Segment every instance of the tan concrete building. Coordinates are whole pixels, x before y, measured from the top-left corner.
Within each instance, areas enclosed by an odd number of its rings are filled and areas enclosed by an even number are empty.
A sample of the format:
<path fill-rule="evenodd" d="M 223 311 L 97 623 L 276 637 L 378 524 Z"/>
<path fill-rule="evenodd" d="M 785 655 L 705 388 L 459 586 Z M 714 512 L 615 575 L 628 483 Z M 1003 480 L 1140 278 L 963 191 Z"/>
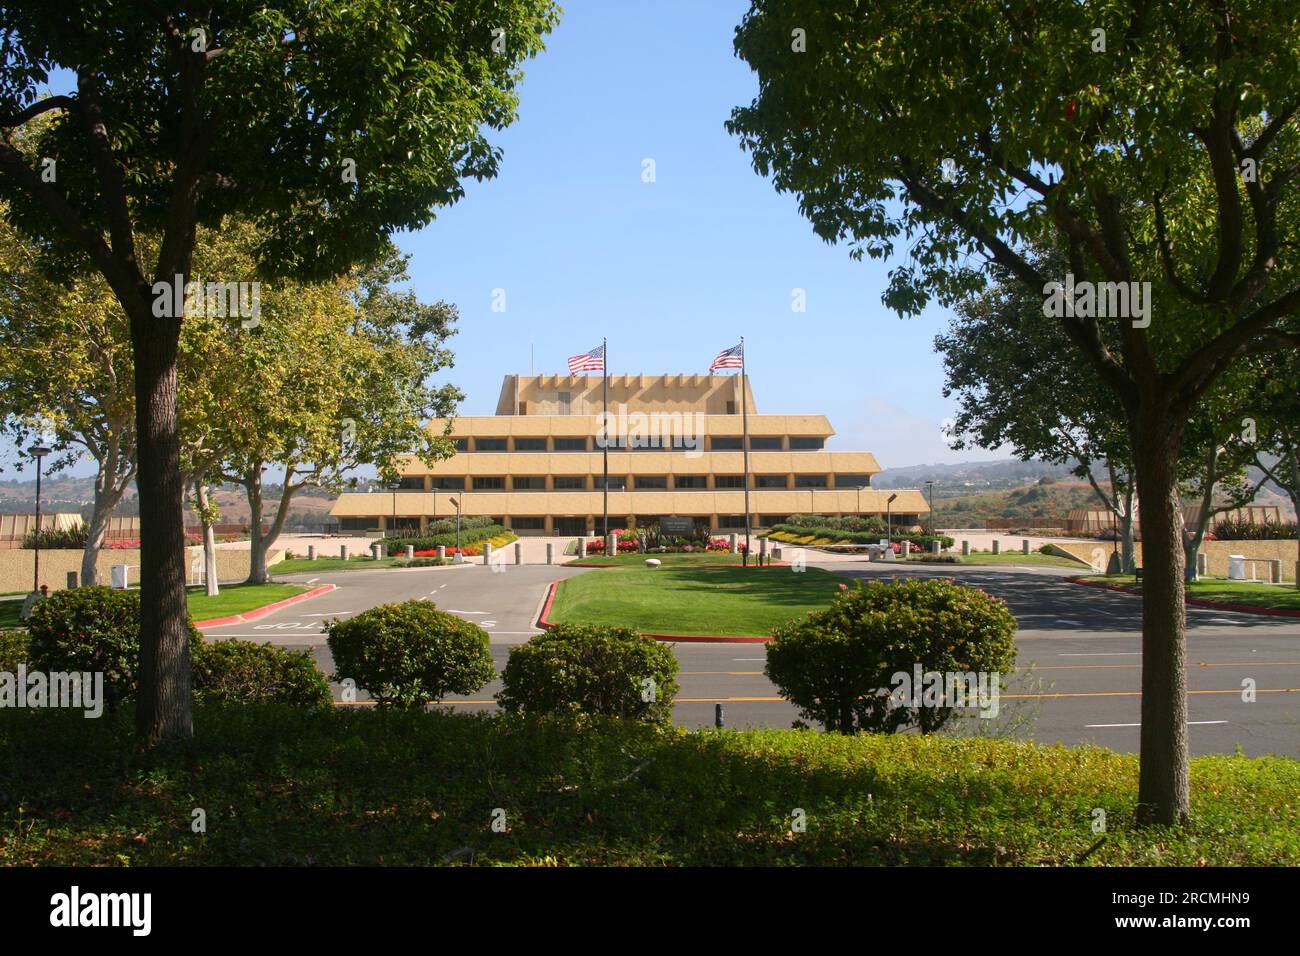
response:
<path fill-rule="evenodd" d="M 342 494 L 331 510 L 342 531 L 423 530 L 430 520 L 455 516 L 454 498 L 460 500 L 464 516 L 490 516 L 519 534 L 578 535 L 600 533 L 603 510 L 602 461 L 608 448 L 610 529 L 667 518 L 694 519 L 696 526 L 719 532 L 744 530 L 744 460 L 739 376 L 700 375 L 610 376 L 608 413 L 603 412 L 601 376 L 511 376 L 505 378 L 495 415 L 456 418 L 451 426 L 458 453 L 430 468 L 416 459 L 403 462 L 400 490 Z M 929 509 L 920 491 L 876 491 L 869 484 L 881 469 L 870 451 L 826 451 L 825 441 L 835 433 L 824 415 L 766 415 L 757 413 L 751 390 L 747 392 L 751 516 L 753 528 L 767 527 L 797 513 L 885 516 L 890 493 L 897 495 L 890 509 L 897 526 L 915 525 Z M 441 434 L 446 422 L 434 419 L 428 427 Z"/>

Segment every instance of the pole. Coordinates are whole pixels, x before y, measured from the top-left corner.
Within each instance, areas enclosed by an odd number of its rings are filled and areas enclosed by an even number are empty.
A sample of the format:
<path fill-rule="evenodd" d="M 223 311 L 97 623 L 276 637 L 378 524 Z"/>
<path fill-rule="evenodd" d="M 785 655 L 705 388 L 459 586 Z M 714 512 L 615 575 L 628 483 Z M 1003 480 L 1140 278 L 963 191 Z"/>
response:
<path fill-rule="evenodd" d="M 609 531 L 608 498 L 609 487 L 608 450 L 609 441 L 608 428 L 608 361 L 607 338 L 602 337 L 602 356 L 603 390 L 602 406 L 603 420 L 606 426 L 603 447 L 603 536 L 608 539 Z"/>
<path fill-rule="evenodd" d="M 742 430 L 743 436 L 742 441 L 744 473 L 744 495 L 746 544 L 745 551 L 742 557 L 742 566 L 747 566 L 751 545 L 751 520 L 749 492 L 750 486 L 749 448 L 747 426 L 746 373 L 744 339 L 742 335 L 740 339 L 742 365 L 741 386 Z"/>
<path fill-rule="evenodd" d="M 41 519 L 41 480 L 43 460 L 43 456 L 35 455 L 37 466 L 37 475 L 35 517 L 36 528 L 35 537 L 34 574 L 33 594 L 39 592 L 39 575 Z"/>

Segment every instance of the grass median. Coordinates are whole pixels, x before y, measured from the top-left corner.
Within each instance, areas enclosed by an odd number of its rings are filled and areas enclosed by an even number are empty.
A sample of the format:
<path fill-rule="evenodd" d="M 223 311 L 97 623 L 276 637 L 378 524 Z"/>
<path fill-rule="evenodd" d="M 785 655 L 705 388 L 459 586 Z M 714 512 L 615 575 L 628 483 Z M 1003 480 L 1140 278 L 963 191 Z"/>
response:
<path fill-rule="evenodd" d="M 848 580 L 813 567 L 797 573 L 789 567 L 707 567 L 701 562 L 673 562 L 653 570 L 643 567 L 644 555 L 639 567 L 631 563 L 570 578 L 559 584 L 549 618 L 552 623 L 570 622 L 627 626 L 644 633 L 673 634 L 688 636 L 766 636 L 777 625 L 829 605 L 840 584 Z"/>
<path fill-rule="evenodd" d="M 187 604 L 191 618 L 198 621 L 236 615 L 300 594 L 311 589 L 305 585 L 272 583 L 258 585 L 244 584 L 222 585 L 218 596 L 208 597 L 202 588 L 187 590 Z M 22 601 L 18 600 L 0 601 L 0 628 L 24 626 L 19 617 Z"/>
<path fill-rule="evenodd" d="M 1260 582 L 1244 582 L 1219 579 L 1204 579 L 1186 584 L 1187 598 L 1270 609 L 1300 610 L 1300 590 L 1293 584 L 1279 585 Z M 1117 586 L 1136 594 L 1141 594 L 1141 586 L 1132 575 L 1090 575 L 1079 579 L 1083 581 L 1101 583 Z"/>
<path fill-rule="evenodd" d="M 424 865 L 448 862 L 521 865 L 1265 865 L 1300 865 L 1300 831 L 1293 826 L 1300 762 L 1284 758 L 1201 757 L 1191 760 L 1192 825 L 1182 830 L 1134 830 L 1138 759 L 1093 747 L 1068 748 L 1011 741 L 910 735 L 845 737 L 813 731 L 659 731 L 627 722 L 364 710 L 305 712 L 277 706 L 199 705 L 192 743 L 148 752 L 137 746 L 129 706 L 115 718 L 85 720 L 78 712 L 0 710 L 0 863 L 7 865 Z M 190 831 L 193 808 L 206 809 L 206 834 Z M 1106 811 L 1105 841 L 1091 831 L 1096 807 Z M 492 831 L 492 808 L 504 810 L 505 832 Z M 793 809 L 804 810 L 805 831 L 792 827 Z"/>

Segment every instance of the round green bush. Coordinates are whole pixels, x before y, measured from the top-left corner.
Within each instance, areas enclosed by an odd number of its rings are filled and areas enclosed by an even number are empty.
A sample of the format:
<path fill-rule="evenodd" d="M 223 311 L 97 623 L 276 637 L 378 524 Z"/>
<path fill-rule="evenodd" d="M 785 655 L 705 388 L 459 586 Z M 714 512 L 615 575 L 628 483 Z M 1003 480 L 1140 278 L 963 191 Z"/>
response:
<path fill-rule="evenodd" d="M 577 712 L 630 718 L 657 724 L 671 723 L 673 700 L 679 689 L 676 678 L 680 667 L 670 647 L 628 628 L 562 624 L 511 650 L 503 675 L 503 689 L 496 697 L 505 711 L 556 714 Z"/>
<path fill-rule="evenodd" d="M 380 605 L 346 620 L 333 620 L 327 626 L 327 642 L 336 665 L 335 680 L 352 679 L 380 703 L 416 708 L 451 693 L 471 694 L 496 677 L 486 631 L 465 620 L 438 610 L 432 602 L 411 600 L 403 603 Z"/>
<path fill-rule="evenodd" d="M 29 662 L 29 636 L 25 629 L 16 629 L 0 630 L 0 672 L 15 672 L 18 666 Z"/>
<path fill-rule="evenodd" d="M 910 579 L 896 583 L 876 582 L 842 590 L 829 608 L 779 626 L 767 647 L 766 675 L 804 716 L 842 734 L 860 731 L 894 732 L 913 725 L 924 734 L 938 730 L 954 713 L 952 706 L 932 705 L 905 708 L 891 698 L 896 673 L 912 675 L 919 664 L 923 673 L 993 675 L 993 681 L 1014 669 L 1016 621 L 1004 602 L 981 590 L 958 585 L 950 581 Z"/>
<path fill-rule="evenodd" d="M 118 590 L 103 586 L 88 586 L 56 591 L 35 605 L 28 621 L 30 637 L 30 655 L 32 666 L 43 671 L 102 672 L 106 684 L 114 687 L 123 698 L 133 696 L 138 685 L 140 592 Z M 189 621 L 189 639 L 191 648 L 202 641 L 199 633 Z"/>
<path fill-rule="evenodd" d="M 309 653 L 289 650 L 272 645 L 234 640 L 200 641 L 191 643 L 193 688 L 195 701 L 234 703 L 279 703 L 308 708 L 328 708 L 333 705 L 328 681 L 316 666 Z"/>

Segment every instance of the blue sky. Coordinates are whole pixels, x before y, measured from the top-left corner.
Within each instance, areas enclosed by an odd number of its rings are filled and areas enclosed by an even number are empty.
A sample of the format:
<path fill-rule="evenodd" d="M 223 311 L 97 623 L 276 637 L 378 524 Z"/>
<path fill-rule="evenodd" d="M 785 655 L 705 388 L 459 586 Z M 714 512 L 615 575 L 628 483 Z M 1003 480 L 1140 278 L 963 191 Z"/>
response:
<path fill-rule="evenodd" d="M 751 101 L 758 88 L 753 73 L 732 52 L 732 36 L 748 5 L 744 0 L 639 4 L 623 0 L 570 0 L 544 54 L 526 65 L 518 123 L 494 138 L 505 152 L 498 179 L 469 185 L 466 198 L 419 233 L 398 237 L 412 258 L 413 285 L 423 298 L 445 298 L 461 308 L 455 369 L 448 375 L 467 395 L 462 414 L 492 414 L 504 373 L 530 371 L 530 342 L 537 373 L 563 372 L 566 358 L 609 339 L 612 374 L 704 372 L 713 356 L 745 334 L 749 372 L 759 412 L 825 413 L 838 433 L 831 448 L 873 450 L 884 467 L 1006 456 L 947 449 L 939 429 L 954 407 L 941 396 L 942 369 L 931 343 L 949 317 L 941 308 L 904 321 L 879 301 L 891 263 L 851 261 L 845 248 L 825 245 L 798 211 L 795 196 L 777 194 L 723 127 L 733 107 Z M 794 288 L 806 289 L 807 313 L 790 309 Z M 492 312 L 493 289 L 505 289 L 506 312 Z M 656 182 L 642 182 L 642 162 L 655 162 Z"/>
<path fill-rule="evenodd" d="M 608 335 L 612 374 L 704 372 L 715 353 L 746 336 L 749 375 L 760 413 L 824 413 L 837 433 L 830 448 L 874 451 L 882 467 L 1008 457 L 1006 452 L 949 451 L 939 432 L 954 403 L 942 397 L 942 365 L 931 344 L 950 316 L 936 306 L 918 318 L 900 319 L 880 301 L 892 261 L 853 262 L 844 247 L 828 246 L 815 236 L 792 195 L 778 195 L 723 127 L 733 107 L 750 102 L 758 89 L 753 73 L 733 54 L 731 38 L 749 3 L 744 0 L 638 3 L 627 0 L 570 0 L 545 52 L 526 65 L 518 122 L 492 138 L 505 154 L 497 179 L 467 184 L 467 196 L 418 233 L 400 234 L 397 241 L 411 256 L 412 286 L 426 300 L 444 299 L 460 307 L 459 333 L 451 340 L 457 363 L 447 375 L 467 396 L 461 414 L 492 414 L 505 373 L 562 373 L 567 356 L 590 349 Z M 806 313 L 792 312 L 792 289 L 806 291 Z M 641 181 L 645 159 L 655 163 L 655 182 Z M 505 312 L 491 309 L 496 289 L 505 291 Z"/>

